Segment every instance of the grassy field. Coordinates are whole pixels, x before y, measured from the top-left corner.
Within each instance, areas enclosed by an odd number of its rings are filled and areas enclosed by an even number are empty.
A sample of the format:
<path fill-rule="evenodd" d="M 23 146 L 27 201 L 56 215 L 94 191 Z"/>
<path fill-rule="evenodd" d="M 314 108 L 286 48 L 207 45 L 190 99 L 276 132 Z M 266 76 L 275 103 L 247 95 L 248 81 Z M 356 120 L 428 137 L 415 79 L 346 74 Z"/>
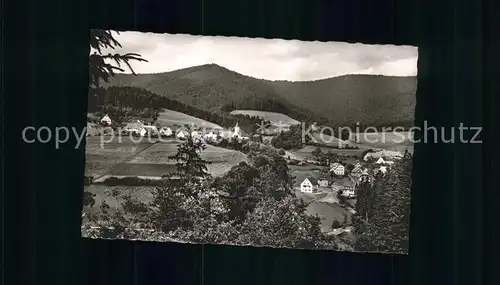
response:
<path fill-rule="evenodd" d="M 174 141 L 170 142 L 151 143 L 146 141 L 139 143 L 135 143 L 126 137 L 122 137 L 122 143 L 115 139 L 114 142 L 101 144 L 100 138 L 96 137 L 89 137 L 87 141 L 86 168 L 86 175 L 95 177 L 106 174 L 120 176 L 161 176 L 175 171 L 175 162 L 167 158 L 176 154 L 178 143 Z M 217 176 L 223 175 L 232 167 L 243 161 L 247 161 L 246 155 L 240 152 L 232 150 L 211 146 L 207 146 L 200 156 L 212 164 L 208 165 L 208 170 L 212 175 Z"/>
<path fill-rule="evenodd" d="M 210 129 L 224 129 L 218 125 L 186 114 L 166 109 L 159 113 L 158 122 L 161 126 L 180 125 L 186 125 L 184 124 L 193 125 L 199 127 L 204 127 Z"/>
<path fill-rule="evenodd" d="M 300 149 L 296 150 L 294 150 L 286 151 L 284 156 L 286 159 L 289 155 L 291 159 L 305 160 L 310 159 L 314 159 L 312 152 L 318 147 L 314 146 L 306 146 Z M 335 154 L 344 155 L 353 155 L 360 156 L 361 154 L 364 150 L 362 149 L 336 149 L 325 147 L 319 147 L 323 153 L 330 151 Z"/>
<path fill-rule="evenodd" d="M 413 150 L 414 145 L 412 141 L 412 134 L 408 132 L 392 133 L 394 132 L 380 132 L 376 133 L 360 133 L 357 145 L 361 145 L 368 148 L 374 148 L 398 151 L 403 152 L 407 148 L 411 153 Z"/>
<path fill-rule="evenodd" d="M 86 144 L 86 162 L 85 175 L 90 176 L 95 176 L 104 175 L 116 165 L 124 162 L 130 159 L 135 155 L 152 145 L 151 143 L 146 141 L 138 143 L 132 141 L 126 137 L 121 137 L 121 143 L 116 137 L 111 143 L 101 143 L 101 137 L 87 137 Z"/>
<path fill-rule="evenodd" d="M 282 126 L 289 126 L 293 125 L 300 124 L 300 122 L 284 114 L 280 113 L 263 111 L 251 110 L 235 110 L 231 112 L 231 114 L 238 115 L 238 114 L 245 115 L 253 116 L 262 118 L 264 120 L 270 121 L 272 125 L 278 125 L 282 124 Z"/>
<path fill-rule="evenodd" d="M 315 201 L 310 204 L 307 208 L 307 213 L 311 215 L 318 215 L 321 219 L 321 230 L 324 232 L 328 232 L 332 230 L 332 224 L 335 219 L 341 223 L 345 222 L 350 223 L 352 214 L 337 203 L 330 203 Z"/>

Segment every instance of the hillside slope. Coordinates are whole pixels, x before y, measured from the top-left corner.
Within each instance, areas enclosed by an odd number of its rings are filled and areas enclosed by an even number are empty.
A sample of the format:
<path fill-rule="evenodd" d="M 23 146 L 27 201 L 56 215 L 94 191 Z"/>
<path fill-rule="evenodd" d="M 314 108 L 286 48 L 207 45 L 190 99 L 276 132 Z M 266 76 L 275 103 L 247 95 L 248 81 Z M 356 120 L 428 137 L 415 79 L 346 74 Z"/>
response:
<path fill-rule="evenodd" d="M 229 111 L 241 109 L 259 110 L 283 113 L 297 120 L 311 120 L 332 123 L 336 125 L 360 123 L 365 124 L 392 124 L 402 122 L 412 122 L 414 116 L 416 85 L 416 77 L 397 77 L 362 75 L 349 75 L 314 81 L 303 82 L 272 81 L 253 78 L 240 74 L 214 64 L 209 64 L 163 73 L 130 75 L 132 74 L 118 74 L 108 85 L 137 86 L 169 98 L 204 109 L 215 111 Z"/>
<path fill-rule="evenodd" d="M 396 77 L 373 75 L 348 75 L 309 82 L 275 82 L 271 83 L 275 90 L 289 101 L 307 110 L 327 118 L 337 124 L 352 124 L 358 122 L 368 125 L 388 124 L 402 122 L 413 121 L 416 102 L 416 88 L 417 82 L 416 77 Z"/>

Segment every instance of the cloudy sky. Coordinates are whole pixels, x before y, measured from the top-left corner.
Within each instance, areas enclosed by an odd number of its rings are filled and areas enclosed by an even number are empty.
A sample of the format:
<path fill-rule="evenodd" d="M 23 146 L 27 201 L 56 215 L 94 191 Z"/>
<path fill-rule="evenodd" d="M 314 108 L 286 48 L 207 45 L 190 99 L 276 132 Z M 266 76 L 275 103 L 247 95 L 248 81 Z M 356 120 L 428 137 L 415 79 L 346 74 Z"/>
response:
<path fill-rule="evenodd" d="M 349 74 L 374 74 L 396 76 L 412 76 L 417 74 L 417 65 L 418 51 L 416 47 L 408 46 L 350 44 L 339 42 L 307 42 L 295 40 L 265 39 L 260 38 L 216 37 L 170 34 L 161 34 L 130 32 L 120 32 L 116 37 L 123 47 L 112 52 L 132 52 L 141 54 L 149 63 L 131 62 L 132 66 L 137 73 L 159 73 L 203 64 L 214 63 L 245 75 L 271 80 L 282 80 L 299 81 L 314 80 Z"/>

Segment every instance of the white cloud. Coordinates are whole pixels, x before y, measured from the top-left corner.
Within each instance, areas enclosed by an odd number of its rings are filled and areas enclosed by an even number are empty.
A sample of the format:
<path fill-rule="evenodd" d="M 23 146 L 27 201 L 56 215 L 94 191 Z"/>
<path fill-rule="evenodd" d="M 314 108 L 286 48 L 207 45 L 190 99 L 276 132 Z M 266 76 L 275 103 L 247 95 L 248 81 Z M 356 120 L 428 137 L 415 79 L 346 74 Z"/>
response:
<path fill-rule="evenodd" d="M 266 39 L 258 38 L 216 37 L 128 32 L 121 32 L 115 38 L 124 46 L 115 52 L 132 52 L 141 54 L 149 63 L 131 62 L 132 66 L 137 73 L 154 73 L 165 72 L 188 67 L 210 63 L 214 63 L 245 75 L 272 80 L 289 80 L 294 81 L 313 80 L 349 74 L 374 74 L 398 76 L 409 76 L 417 74 L 417 65 L 418 51 L 416 47 L 407 46 L 351 44 L 339 42 L 307 42 L 295 40 Z"/>

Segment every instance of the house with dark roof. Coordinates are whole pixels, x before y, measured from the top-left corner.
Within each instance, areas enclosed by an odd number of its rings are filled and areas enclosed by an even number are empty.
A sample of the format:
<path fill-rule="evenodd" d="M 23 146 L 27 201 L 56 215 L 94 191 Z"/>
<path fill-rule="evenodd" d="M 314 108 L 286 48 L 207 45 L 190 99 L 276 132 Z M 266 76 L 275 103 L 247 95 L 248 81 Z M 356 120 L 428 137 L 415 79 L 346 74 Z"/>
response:
<path fill-rule="evenodd" d="M 355 183 L 352 181 L 347 180 L 343 182 L 342 189 L 342 195 L 348 197 L 354 197 L 355 195 L 355 189 L 356 191 Z"/>
<path fill-rule="evenodd" d="M 317 182 L 319 187 L 328 187 L 329 185 L 329 179 L 325 177 L 322 177 L 317 180 Z"/>

